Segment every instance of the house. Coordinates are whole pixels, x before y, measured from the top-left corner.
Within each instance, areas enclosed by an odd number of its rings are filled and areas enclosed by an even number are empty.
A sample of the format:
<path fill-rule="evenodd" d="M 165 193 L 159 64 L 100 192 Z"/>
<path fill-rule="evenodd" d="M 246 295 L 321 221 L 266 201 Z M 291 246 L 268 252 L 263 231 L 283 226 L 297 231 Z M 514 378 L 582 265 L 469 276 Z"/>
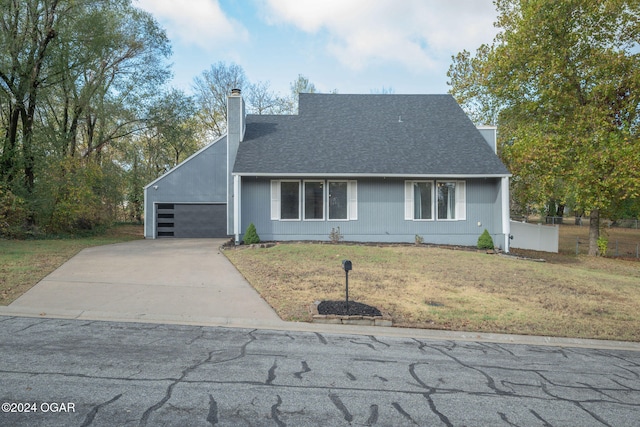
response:
<path fill-rule="evenodd" d="M 261 240 L 328 240 L 332 229 L 339 227 L 345 241 L 374 242 L 414 242 L 418 235 L 427 243 L 473 246 L 486 227 L 498 247 L 509 250 L 509 172 L 496 154 L 496 129 L 492 127 L 476 128 L 451 95 L 374 95 L 300 94 L 298 115 L 246 115 L 240 90 L 234 90 L 228 98 L 228 134 L 206 146 L 172 170 L 145 187 L 145 237 L 207 237 L 232 236 L 239 244 L 248 225 L 254 223 Z"/>

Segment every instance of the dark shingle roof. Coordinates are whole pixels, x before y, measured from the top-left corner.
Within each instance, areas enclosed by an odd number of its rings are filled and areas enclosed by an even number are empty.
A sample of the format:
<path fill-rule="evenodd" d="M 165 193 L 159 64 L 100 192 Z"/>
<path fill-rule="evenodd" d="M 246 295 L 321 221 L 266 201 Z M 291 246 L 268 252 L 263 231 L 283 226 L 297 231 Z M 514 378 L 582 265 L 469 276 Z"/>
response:
<path fill-rule="evenodd" d="M 451 95 L 368 95 L 300 94 L 298 116 L 281 116 L 247 115 L 245 138 L 240 144 L 233 172 L 243 174 L 302 174 L 441 175 L 508 175 L 508 171 Z"/>

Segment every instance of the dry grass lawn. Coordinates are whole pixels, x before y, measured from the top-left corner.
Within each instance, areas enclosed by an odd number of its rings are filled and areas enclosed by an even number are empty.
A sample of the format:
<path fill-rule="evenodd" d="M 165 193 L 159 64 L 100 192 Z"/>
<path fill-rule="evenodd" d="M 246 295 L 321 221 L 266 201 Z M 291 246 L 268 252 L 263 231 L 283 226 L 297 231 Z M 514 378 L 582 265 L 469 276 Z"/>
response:
<path fill-rule="evenodd" d="M 352 300 L 372 305 L 391 315 L 395 326 L 489 332 L 640 341 L 640 262 L 565 254 L 551 255 L 546 263 L 520 259 L 512 256 L 490 255 L 481 252 L 422 246 L 385 246 L 337 244 L 289 243 L 266 249 L 229 249 L 224 252 L 248 280 L 286 321 L 307 321 L 311 319 L 309 305 L 315 301 L 344 299 L 345 275 L 341 267 L 341 259 L 351 259 L 354 268 L 349 277 L 349 295 Z M 538 258 L 551 254 L 526 253 Z"/>

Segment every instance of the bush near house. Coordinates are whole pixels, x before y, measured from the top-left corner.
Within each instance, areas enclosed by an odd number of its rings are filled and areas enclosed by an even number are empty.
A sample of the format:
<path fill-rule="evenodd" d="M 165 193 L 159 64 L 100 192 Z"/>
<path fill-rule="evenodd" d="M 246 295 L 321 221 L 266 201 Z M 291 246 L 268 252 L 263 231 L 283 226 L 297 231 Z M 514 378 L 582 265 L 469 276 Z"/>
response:
<path fill-rule="evenodd" d="M 494 249 L 494 243 L 487 229 L 485 229 L 478 239 L 477 245 L 478 249 Z"/>
<path fill-rule="evenodd" d="M 260 239 L 257 233 L 255 225 L 252 223 L 250 223 L 244 236 L 244 243 L 247 244 L 255 244 L 260 243 Z"/>

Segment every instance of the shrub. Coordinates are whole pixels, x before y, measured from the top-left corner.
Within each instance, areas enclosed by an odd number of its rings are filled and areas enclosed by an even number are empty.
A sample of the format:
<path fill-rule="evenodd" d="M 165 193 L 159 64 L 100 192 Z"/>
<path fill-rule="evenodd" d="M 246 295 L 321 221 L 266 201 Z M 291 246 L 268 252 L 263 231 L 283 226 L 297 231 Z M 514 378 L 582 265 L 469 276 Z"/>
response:
<path fill-rule="evenodd" d="M 260 239 L 257 233 L 255 225 L 252 223 L 250 223 L 245 233 L 244 238 L 244 243 L 247 244 L 255 244 L 260 243 Z"/>
<path fill-rule="evenodd" d="M 8 187 L 0 183 L 0 237 L 7 237 L 11 238 L 22 237 L 25 231 L 25 227 L 28 221 L 29 213 L 25 200 L 13 193 Z"/>
<path fill-rule="evenodd" d="M 494 247 L 494 243 L 487 229 L 485 229 L 478 239 L 477 245 L 478 249 L 493 249 Z"/>
<path fill-rule="evenodd" d="M 340 233 L 340 228 L 339 226 L 336 228 L 332 228 L 331 233 L 330 231 L 329 237 L 332 243 L 338 243 L 342 240 L 344 236 Z"/>
<path fill-rule="evenodd" d="M 415 243 L 416 245 L 420 245 L 424 243 L 424 238 L 420 235 L 416 234 L 415 237 Z"/>
<path fill-rule="evenodd" d="M 602 235 L 598 237 L 597 242 L 598 249 L 599 255 L 604 256 L 606 256 L 608 247 L 608 240 L 604 235 L 603 237 Z"/>

